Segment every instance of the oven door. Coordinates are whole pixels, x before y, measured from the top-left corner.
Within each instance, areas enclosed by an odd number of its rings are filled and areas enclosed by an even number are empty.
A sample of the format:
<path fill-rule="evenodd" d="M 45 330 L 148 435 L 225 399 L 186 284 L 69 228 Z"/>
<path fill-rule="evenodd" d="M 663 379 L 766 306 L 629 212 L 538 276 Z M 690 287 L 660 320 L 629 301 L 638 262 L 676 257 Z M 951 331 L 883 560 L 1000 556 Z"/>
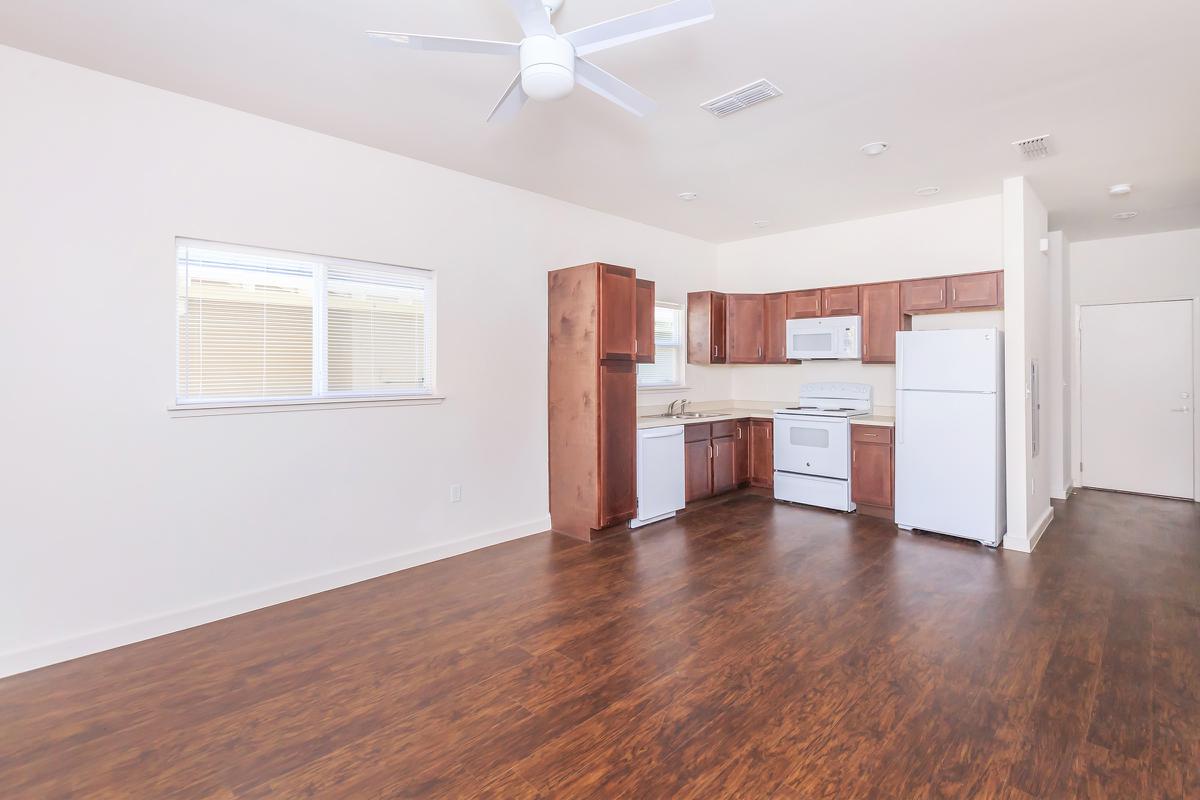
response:
<path fill-rule="evenodd" d="M 849 427 L 846 419 L 793 417 L 780 415 L 774 418 L 774 466 L 775 470 L 840 479 L 849 479 Z"/>

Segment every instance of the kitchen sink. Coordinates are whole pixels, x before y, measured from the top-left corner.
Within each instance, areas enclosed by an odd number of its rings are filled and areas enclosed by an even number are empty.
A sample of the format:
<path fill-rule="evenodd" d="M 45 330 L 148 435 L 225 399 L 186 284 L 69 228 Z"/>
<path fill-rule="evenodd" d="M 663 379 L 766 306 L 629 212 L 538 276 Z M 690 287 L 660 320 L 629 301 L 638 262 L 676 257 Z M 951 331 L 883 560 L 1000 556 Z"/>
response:
<path fill-rule="evenodd" d="M 663 418 L 672 419 L 699 419 L 720 416 L 727 416 L 727 414 L 722 412 L 685 412 L 670 414 L 666 413 L 650 415 L 642 417 L 646 419 L 659 419 Z"/>

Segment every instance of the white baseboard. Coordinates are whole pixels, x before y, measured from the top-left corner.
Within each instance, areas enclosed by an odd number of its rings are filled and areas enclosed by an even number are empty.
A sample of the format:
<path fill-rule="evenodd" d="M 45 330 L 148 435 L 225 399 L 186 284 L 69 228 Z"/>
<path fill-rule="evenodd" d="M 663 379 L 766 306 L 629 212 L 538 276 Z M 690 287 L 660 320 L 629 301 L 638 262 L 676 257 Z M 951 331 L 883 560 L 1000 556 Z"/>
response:
<path fill-rule="evenodd" d="M 359 582 L 548 530 L 550 526 L 549 516 L 504 529 L 480 534 L 419 550 L 405 552 L 377 560 L 257 590 L 221 600 L 138 620 L 28 648 L 0 653 L 0 677 L 7 676 L 175 632 Z"/>
<path fill-rule="evenodd" d="M 1049 507 L 1035 525 L 1031 534 L 1027 537 L 1016 536 L 1011 532 L 1005 535 L 1003 542 L 1003 548 L 1026 553 L 1032 553 L 1052 520 L 1054 515 L 1053 508 Z"/>

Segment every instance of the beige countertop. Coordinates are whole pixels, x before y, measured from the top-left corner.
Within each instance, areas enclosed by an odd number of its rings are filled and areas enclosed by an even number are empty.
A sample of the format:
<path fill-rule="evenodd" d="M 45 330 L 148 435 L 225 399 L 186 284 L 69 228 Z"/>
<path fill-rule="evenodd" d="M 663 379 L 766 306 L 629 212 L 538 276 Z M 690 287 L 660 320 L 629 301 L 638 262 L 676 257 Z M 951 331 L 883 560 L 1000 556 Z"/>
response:
<path fill-rule="evenodd" d="M 894 427 L 895 421 L 894 416 L 877 414 L 854 417 L 850 419 L 851 424 L 890 427 Z"/>
<path fill-rule="evenodd" d="M 727 420 L 753 418 L 762 419 L 773 419 L 773 411 L 769 409 L 736 408 L 723 408 L 703 409 L 703 413 L 714 415 L 701 418 L 687 419 L 677 419 L 658 416 L 639 416 L 637 425 L 638 429 L 647 429 L 660 427 L 718 422 Z"/>

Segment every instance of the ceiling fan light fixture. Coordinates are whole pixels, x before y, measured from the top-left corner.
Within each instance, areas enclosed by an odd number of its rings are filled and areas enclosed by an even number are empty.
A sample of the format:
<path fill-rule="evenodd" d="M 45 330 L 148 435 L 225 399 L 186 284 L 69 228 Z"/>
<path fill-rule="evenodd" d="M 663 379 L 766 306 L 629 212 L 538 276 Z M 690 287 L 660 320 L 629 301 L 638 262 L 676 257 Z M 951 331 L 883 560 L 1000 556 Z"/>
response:
<path fill-rule="evenodd" d="M 548 36 L 533 36 L 524 40 L 520 45 L 521 86 L 527 96 L 538 101 L 548 101 L 560 99 L 571 93 L 575 85 L 575 56 L 573 47 L 566 39 Z"/>

